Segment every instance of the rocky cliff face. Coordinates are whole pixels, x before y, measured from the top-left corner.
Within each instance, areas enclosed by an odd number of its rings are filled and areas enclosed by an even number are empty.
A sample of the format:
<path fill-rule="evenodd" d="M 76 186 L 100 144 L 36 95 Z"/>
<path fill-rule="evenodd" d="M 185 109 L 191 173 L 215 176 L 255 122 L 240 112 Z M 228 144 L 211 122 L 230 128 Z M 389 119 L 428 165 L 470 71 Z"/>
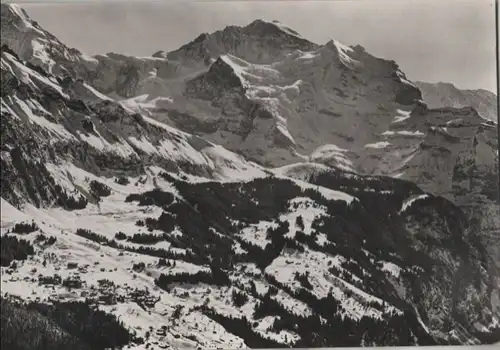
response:
<path fill-rule="evenodd" d="M 256 21 L 245 27 L 230 27 L 212 34 L 205 34 L 175 51 L 142 58 L 111 54 L 89 58 L 63 44 L 32 21 L 18 6 L 2 4 L 1 101 L 2 292 L 38 303 L 84 300 L 117 317 L 136 333 L 125 341 L 138 348 L 230 348 L 458 344 L 488 343 L 496 339 L 500 321 L 499 240 L 496 124 L 482 118 L 474 108 L 430 108 L 421 101 L 421 91 L 407 80 L 394 62 L 378 59 L 358 47 L 347 47 L 333 40 L 324 45 L 313 44 L 280 23 Z M 44 57 L 33 52 L 34 43 L 43 44 Z M 83 336 L 74 329 L 62 329 L 78 339 Z"/>
<path fill-rule="evenodd" d="M 482 239 L 489 252 L 491 258 L 487 268 L 493 271 L 499 268 L 498 245 L 492 242 L 498 239 L 500 231 L 500 217 L 498 177 L 498 151 L 497 124 L 482 117 L 473 109 L 469 107 L 460 109 L 448 108 L 429 109 L 422 106 L 392 125 L 391 129 L 385 132 L 386 140 L 382 142 L 361 160 L 363 164 L 373 165 L 374 173 L 394 176 L 417 183 L 422 189 L 447 198 L 462 208 L 476 225 L 470 232 Z"/>
<path fill-rule="evenodd" d="M 220 161 L 235 169 L 241 166 L 242 173 L 248 170 L 260 172 L 260 168 L 225 150 L 211 152 L 219 147 L 196 137 L 155 122 L 142 115 L 128 111 L 124 107 L 100 94 L 88 84 L 68 78 L 61 78 L 51 75 L 38 66 L 24 65 L 13 51 L 5 48 L 2 52 L 2 135 L 4 162 L 3 174 L 12 179 L 2 190 L 2 197 L 18 204 L 25 193 L 36 205 L 43 205 L 54 199 L 49 194 L 40 193 L 41 185 L 44 193 L 56 185 L 51 177 L 47 180 L 53 184 L 31 184 L 37 181 L 43 181 L 36 170 L 30 171 L 31 167 L 44 169 L 44 163 L 56 163 L 68 157 L 73 164 L 101 176 L 120 175 L 132 176 L 139 174 L 147 165 L 159 165 L 166 169 L 179 172 L 184 170 L 188 173 L 212 178 L 225 177 L 218 169 Z M 25 192 L 31 189 L 34 193 Z"/>
<path fill-rule="evenodd" d="M 419 90 L 406 80 L 395 63 L 378 59 L 368 54 L 360 48 L 349 48 L 335 41 L 331 41 L 313 51 L 297 50 L 271 64 L 253 63 L 229 54 L 221 56 L 206 71 L 187 79 L 184 88 L 177 83 L 171 90 L 169 102 L 158 106 L 150 96 L 142 106 L 158 119 L 176 123 L 176 114 L 185 116 L 177 126 L 181 128 L 185 118 L 196 124 L 211 125 L 206 129 L 202 127 L 198 130 L 208 139 L 226 146 L 262 163 L 276 166 L 307 158 L 326 145 L 331 144 L 343 149 L 361 149 L 390 123 L 396 110 L 412 108 L 413 104 L 421 98 Z"/>
<path fill-rule="evenodd" d="M 497 106 L 498 100 L 495 94 L 487 90 L 482 89 L 472 90 L 465 90 L 459 89 L 450 83 L 445 83 L 441 82 L 437 83 L 415 82 L 416 86 L 422 91 L 424 101 L 432 108 L 447 107 L 445 106 L 458 108 L 467 107 L 472 107 L 478 111 L 481 116 L 493 121 L 498 121 L 498 113 Z"/>

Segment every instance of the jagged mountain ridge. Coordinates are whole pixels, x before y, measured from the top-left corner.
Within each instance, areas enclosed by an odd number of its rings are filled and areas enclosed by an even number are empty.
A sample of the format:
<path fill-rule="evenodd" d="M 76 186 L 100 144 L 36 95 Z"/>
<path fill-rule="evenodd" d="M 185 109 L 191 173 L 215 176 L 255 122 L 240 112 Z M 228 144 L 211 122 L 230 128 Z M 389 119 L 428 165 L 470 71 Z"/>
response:
<path fill-rule="evenodd" d="M 78 65 L 86 67 L 96 65 L 97 61 L 85 55 L 76 49 L 67 47 L 49 32 L 45 30 L 36 22 L 31 20 L 25 11 L 20 6 L 9 4 L 2 4 L 1 9 L 2 30 L 1 43 L 9 46 L 23 59 L 40 66 L 49 72 L 59 75 L 65 73 L 76 74 L 76 68 Z"/>
<path fill-rule="evenodd" d="M 253 63 L 268 64 L 284 58 L 289 54 L 297 50 L 308 51 L 317 49 L 318 45 L 302 37 L 296 32 L 276 21 L 270 22 L 262 20 L 256 20 L 245 27 L 230 26 L 210 34 L 205 32 L 189 43 L 176 50 L 168 52 L 164 55 L 167 59 L 178 63 L 183 66 L 206 66 L 222 55 L 231 54 Z M 152 55 L 161 57 L 158 52 Z"/>
<path fill-rule="evenodd" d="M 460 107 L 474 107 L 483 117 L 493 121 L 498 121 L 498 111 L 497 107 L 498 99 L 496 95 L 492 92 L 484 89 L 478 89 L 474 90 L 468 89 L 459 89 L 451 83 L 437 82 L 439 83 L 432 83 L 416 81 L 415 83 L 422 92 L 424 101 L 432 108 L 447 107 L 445 106 L 462 108 Z"/>
<path fill-rule="evenodd" d="M 320 147 L 330 143 L 349 148 L 356 147 L 354 133 L 367 135 L 362 139 L 373 137 L 373 125 L 381 124 L 363 119 L 389 119 L 385 114 L 401 104 L 406 106 L 421 98 L 420 92 L 408 81 L 394 62 L 378 59 L 368 54 L 360 47 L 349 48 L 334 40 L 324 45 L 314 44 L 277 24 L 258 20 L 244 27 L 230 27 L 209 35 L 205 34 L 176 50 L 166 54 L 166 58 L 159 57 L 139 58 L 114 54 L 98 55 L 90 59 L 92 64 L 79 64 L 83 60 L 89 60 L 83 55 L 68 60 L 67 48 L 47 33 L 40 29 L 26 29 L 22 33 L 45 50 L 46 62 L 33 62 L 48 69 L 56 62 L 61 68 L 82 79 L 101 92 L 112 97 L 129 98 L 144 96 L 142 106 L 159 120 L 171 119 L 184 127 L 192 124 L 197 125 L 205 137 L 231 149 L 236 150 L 262 163 L 280 165 L 300 160 Z M 202 80 L 202 90 L 213 90 L 233 95 L 215 106 L 202 97 L 192 94 L 192 87 Z M 224 86 L 225 79 L 215 79 L 216 86 L 209 85 L 210 77 L 217 74 L 246 76 L 239 92 L 233 91 L 234 86 Z M 5 17 L 15 17 L 25 28 L 35 28 L 27 17 L 17 15 L 22 10 L 12 11 L 7 8 L 3 12 Z M 256 106 L 268 119 L 255 118 L 254 109 L 247 109 L 246 105 Z M 18 50 L 21 59 L 33 61 L 30 50 Z M 13 47 L 19 44 L 6 35 L 1 42 Z M 214 72 L 221 62 L 219 57 L 229 64 L 224 69 Z M 256 57 L 255 52 L 266 53 L 267 57 Z M 269 129 L 267 135 L 262 136 L 261 129 Z M 250 71 L 246 73 L 241 65 L 247 66 Z M 353 119 L 361 119 L 355 124 L 351 123 Z M 274 35 L 265 35 L 271 29 Z M 49 51 L 45 42 L 51 42 Z M 260 142 L 251 142 L 254 136 Z"/>
<path fill-rule="evenodd" d="M 298 44 L 293 51 L 283 57 L 278 55 L 273 63 L 261 61 L 243 52 L 238 56 L 232 55 L 239 50 L 230 51 L 219 57 L 213 57 L 214 63 L 204 72 L 192 78 L 188 75 L 184 85 L 170 90 L 169 100 L 161 103 L 139 103 L 139 108 L 145 108 L 158 119 L 176 123 L 179 127 L 194 126 L 195 130 L 211 140 L 224 145 L 262 163 L 277 166 L 304 159 L 327 144 L 334 144 L 342 148 L 356 149 L 363 146 L 362 141 L 373 139 L 378 123 L 366 119 L 391 120 L 386 111 L 404 107 L 421 98 L 420 93 L 404 76 L 395 63 L 378 59 L 368 54 L 360 47 L 350 48 L 334 40 L 324 45 L 316 45 L 314 50 L 304 52 Z M 155 98 L 154 94 L 145 98 L 148 102 Z"/>
<path fill-rule="evenodd" d="M 2 51 L 2 181 L 2 210 L 2 236 L 17 223 L 34 219 L 39 228 L 27 235 L 7 234 L 31 241 L 38 253 L 1 277 L 3 289 L 14 295 L 33 287 L 35 295 L 20 294 L 24 299 L 80 298 L 90 292 L 91 298 L 107 298 L 109 289 L 98 287 L 98 295 L 92 294 L 100 277 L 114 281 L 113 293 L 121 299 L 102 307 L 144 336 L 149 325 L 157 328 L 148 342 L 179 347 L 303 346 L 456 343 L 484 343 L 484 334 L 498 325 L 498 309 L 494 302 L 495 276 L 489 269 L 483 242 L 477 242 L 468 216 L 450 201 L 425 192 L 410 182 L 378 176 L 368 177 L 345 171 L 349 166 L 348 153 L 333 145 L 321 149 L 311 158 L 337 167 L 308 162 L 269 170 L 203 139 L 151 119 L 147 96 L 117 103 L 96 90 L 95 86 L 81 77 L 56 76 L 6 47 Z M 405 110 L 393 118 L 408 123 L 381 138 L 399 137 L 405 149 L 420 146 L 419 135 L 433 130 L 422 129 L 421 119 L 433 127 L 455 119 L 473 117 L 470 128 L 455 124 L 460 133 L 484 135 L 491 127 L 482 123 L 473 110 L 430 111 L 420 106 L 409 114 Z M 22 280 L 35 268 L 45 277 L 58 273 L 65 278 L 84 280 L 73 292 L 56 284 L 54 292 Z M 245 80 L 227 73 L 228 66 L 239 59 L 229 54 L 213 62 L 208 71 L 189 80 L 203 79 L 221 68 L 224 84 L 214 86 L 241 88 Z M 232 292 L 243 293 L 249 298 L 238 313 L 233 312 L 239 302 L 232 300 Z M 56 245 L 48 246 L 37 241 L 37 233 L 57 236 Z M 160 300 L 148 306 L 131 291 L 133 287 L 149 291 L 144 300 Z M 63 272 L 67 264 L 75 262 L 83 269 L 77 273 Z M 175 268 L 159 265 L 159 255 L 177 263 Z M 330 336 L 332 329 L 343 328 L 347 337 Z M 467 135 L 473 146 L 491 142 L 488 136 L 476 142 Z M 78 227 L 90 229 L 103 237 L 77 232 Z M 154 102 L 169 104 L 169 96 L 157 96 Z M 43 267 L 42 260 L 52 253 L 58 256 Z M 421 172 L 422 160 L 409 173 L 413 176 Z M 390 337 L 380 339 L 381 330 L 393 329 Z M 125 56 L 107 55 L 112 66 L 114 59 L 129 60 Z M 336 50 L 334 42 L 317 50 Z M 255 108 L 258 115 L 269 113 L 265 107 Z M 321 309 L 320 318 L 307 318 Z M 418 136 L 395 133 L 410 130 Z M 125 316 L 135 312 L 138 322 Z M 149 232 L 135 221 L 142 220 Z M 7 203 L 22 207 L 22 213 Z M 192 132 L 203 135 L 195 125 Z M 90 266 L 96 262 L 105 269 Z M 408 147 L 408 139 L 417 140 Z M 176 305 L 185 306 L 177 313 Z M 355 322 L 337 319 L 342 316 Z"/>

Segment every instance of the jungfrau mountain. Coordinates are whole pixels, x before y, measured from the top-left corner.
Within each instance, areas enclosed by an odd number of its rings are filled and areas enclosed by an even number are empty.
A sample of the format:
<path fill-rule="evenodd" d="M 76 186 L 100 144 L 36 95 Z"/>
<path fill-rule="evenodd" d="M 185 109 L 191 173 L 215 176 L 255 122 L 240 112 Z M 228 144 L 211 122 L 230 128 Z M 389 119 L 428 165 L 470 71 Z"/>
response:
<path fill-rule="evenodd" d="M 67 46 L 36 23 L 18 5 L 2 4 L 1 67 L 2 318 L 19 321 L 2 323 L 2 343 L 14 347 L 18 338 L 31 336 L 55 349 L 156 348 L 229 348 L 480 344 L 500 341 L 500 209 L 498 199 L 498 125 L 470 106 L 434 108 L 418 85 L 408 80 L 395 62 L 374 57 L 359 46 L 347 46 L 334 39 L 324 44 L 313 43 L 280 22 L 257 20 L 244 27 L 230 26 L 214 33 L 204 33 L 173 52 L 160 49 L 149 57 L 134 57 L 113 53 L 91 57 Z"/>

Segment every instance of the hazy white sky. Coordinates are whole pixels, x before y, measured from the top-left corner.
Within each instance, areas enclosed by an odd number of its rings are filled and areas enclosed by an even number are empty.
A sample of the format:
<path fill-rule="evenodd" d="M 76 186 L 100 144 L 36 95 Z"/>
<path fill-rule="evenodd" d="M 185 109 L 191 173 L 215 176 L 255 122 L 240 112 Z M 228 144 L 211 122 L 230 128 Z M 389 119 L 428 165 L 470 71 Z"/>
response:
<path fill-rule="evenodd" d="M 142 56 L 147 56 L 161 49 L 168 51 L 179 47 L 204 32 L 212 32 L 228 25 L 245 25 L 258 18 L 269 20 L 278 20 L 300 33 L 308 39 L 321 44 L 335 38 L 349 45 L 360 44 L 369 52 L 376 56 L 395 60 L 411 80 L 451 82 L 461 88 L 482 88 L 496 92 L 495 26 L 494 0 L 358 0 L 312 1 L 160 1 L 155 2 L 142 0 L 133 2 L 115 1 L 87 1 L 83 3 L 26 3 L 22 4 L 30 16 L 68 45 L 90 54 L 113 52 Z"/>

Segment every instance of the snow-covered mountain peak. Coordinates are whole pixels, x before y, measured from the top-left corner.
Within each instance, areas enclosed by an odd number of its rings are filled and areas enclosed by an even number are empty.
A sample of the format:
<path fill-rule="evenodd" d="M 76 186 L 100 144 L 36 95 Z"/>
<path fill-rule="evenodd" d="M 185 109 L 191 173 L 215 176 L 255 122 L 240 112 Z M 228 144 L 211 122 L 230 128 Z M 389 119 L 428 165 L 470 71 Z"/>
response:
<path fill-rule="evenodd" d="M 219 56 L 225 54 L 231 54 L 252 63 L 269 63 L 284 57 L 289 53 L 298 50 L 308 51 L 316 48 L 319 46 L 307 40 L 291 29 L 278 22 L 272 22 L 261 20 L 256 20 L 245 26 L 228 26 L 223 29 L 210 34 L 204 33 L 189 43 L 182 46 L 178 49 L 168 53 L 167 58 L 176 61 L 181 62 L 185 65 L 208 65 L 210 59 L 215 59 Z"/>
<path fill-rule="evenodd" d="M 17 29 L 22 30 L 31 29 L 35 27 L 32 23 L 28 16 L 26 12 L 23 8 L 16 4 L 8 3 L 1 3 L 1 17 L 2 21 L 9 21 L 10 25 L 13 25 L 17 27 Z"/>
<path fill-rule="evenodd" d="M 2 45 L 6 45 L 16 52 L 20 58 L 38 66 L 56 75 L 64 75 L 69 74 L 74 76 L 78 75 L 81 71 L 91 70 L 95 69 L 98 63 L 97 60 L 85 55 L 78 50 L 68 47 L 61 42 L 53 35 L 39 26 L 37 22 L 33 21 L 22 8 L 14 4 L 9 4 L 1 3 L 1 29 L 2 33 L 1 40 Z"/>
<path fill-rule="evenodd" d="M 293 36 L 297 38 L 307 40 L 297 32 L 284 24 L 277 20 L 268 21 L 261 19 L 257 19 L 244 28 L 250 31 L 257 29 L 258 34 L 263 35 L 270 35 L 268 36 L 274 35 L 278 33 L 283 33 L 289 36 Z"/>
<path fill-rule="evenodd" d="M 353 68 L 360 65 L 360 62 L 355 59 L 356 55 L 355 51 L 350 47 L 346 45 L 335 39 L 331 39 L 321 48 L 318 51 L 330 58 L 340 63 L 347 68 Z"/>
<path fill-rule="evenodd" d="M 349 46 L 348 46 L 333 38 L 332 37 L 325 45 L 326 47 L 332 49 L 346 53 L 350 53 L 354 51 L 354 49 Z"/>

